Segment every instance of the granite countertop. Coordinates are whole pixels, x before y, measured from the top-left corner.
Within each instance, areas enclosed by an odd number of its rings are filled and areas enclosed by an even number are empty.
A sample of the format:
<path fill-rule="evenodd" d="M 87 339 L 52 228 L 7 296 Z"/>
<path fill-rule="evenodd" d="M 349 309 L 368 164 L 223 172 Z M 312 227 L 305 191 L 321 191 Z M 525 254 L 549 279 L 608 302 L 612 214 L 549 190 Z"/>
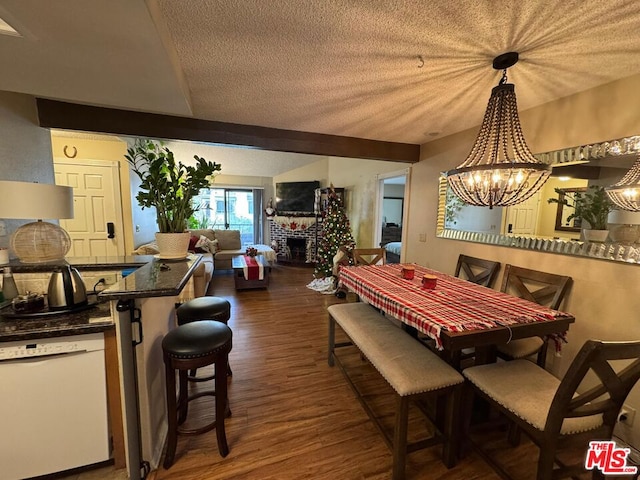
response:
<path fill-rule="evenodd" d="M 142 298 L 179 295 L 201 260 L 202 254 L 191 254 L 182 260 L 167 260 L 151 257 L 151 261 L 140 267 L 134 272 L 98 294 L 98 299 L 121 300 L 135 298 Z"/>
<path fill-rule="evenodd" d="M 139 298 L 178 296 L 201 261 L 202 254 L 190 254 L 185 260 L 164 260 L 151 256 L 69 258 L 66 263 L 56 262 L 45 264 L 22 264 L 14 261 L 9 265 L 15 273 L 47 272 L 60 265 L 69 264 L 81 270 L 115 270 L 129 268 L 137 268 L 134 272 L 108 288 L 98 293 L 97 297 L 93 294 L 89 294 L 89 301 L 97 302 L 94 307 L 81 311 L 43 316 L 30 316 L 26 318 L 15 318 L 1 315 L 13 312 L 11 305 L 0 310 L 0 342 L 91 333 L 107 330 L 114 327 L 110 309 L 111 301 Z"/>
<path fill-rule="evenodd" d="M 43 316 L 33 316 L 22 318 L 5 317 L 3 313 L 13 312 L 11 305 L 0 310 L 0 342 L 5 342 L 48 337 L 53 337 L 84 334 L 99 332 L 115 328 L 111 315 L 109 302 L 101 302 L 88 309 L 73 313 L 65 313 Z M 90 296 L 89 301 L 96 301 Z"/>
<path fill-rule="evenodd" d="M 127 256 L 107 256 L 85 257 L 72 257 L 68 258 L 64 261 L 58 261 L 28 264 L 15 260 L 11 260 L 8 264 L 0 266 L 6 266 L 11 267 L 12 273 L 26 273 L 49 272 L 53 271 L 58 266 L 70 265 L 80 270 L 117 270 L 125 268 L 131 268 L 140 267 L 154 260 L 155 256 L 147 256 L 131 255 Z"/>
<path fill-rule="evenodd" d="M 185 259 L 175 260 L 160 259 L 155 256 L 137 256 L 87 257 L 68 258 L 62 261 L 34 264 L 27 264 L 13 260 L 8 265 L 14 273 L 25 273 L 52 272 L 57 266 L 70 265 L 81 271 L 121 270 L 135 268 L 135 271 L 118 282 L 99 293 L 99 300 L 110 300 L 178 295 L 189 279 L 200 262 L 202 254 L 189 254 Z"/>

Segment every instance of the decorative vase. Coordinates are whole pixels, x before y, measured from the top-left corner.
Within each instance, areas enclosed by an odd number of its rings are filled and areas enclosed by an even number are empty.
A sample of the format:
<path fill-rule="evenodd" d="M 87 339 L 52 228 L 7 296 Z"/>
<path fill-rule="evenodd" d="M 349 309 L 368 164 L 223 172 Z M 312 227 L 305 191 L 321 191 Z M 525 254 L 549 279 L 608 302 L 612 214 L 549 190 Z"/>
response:
<path fill-rule="evenodd" d="M 156 232 L 155 237 L 159 252 L 158 256 L 162 259 L 182 259 L 187 257 L 190 237 L 190 232 L 176 233 L 162 233 Z"/>
<path fill-rule="evenodd" d="M 608 230 L 604 230 L 582 229 L 584 240 L 590 242 L 595 242 L 604 243 L 607 239 L 609 232 Z"/>

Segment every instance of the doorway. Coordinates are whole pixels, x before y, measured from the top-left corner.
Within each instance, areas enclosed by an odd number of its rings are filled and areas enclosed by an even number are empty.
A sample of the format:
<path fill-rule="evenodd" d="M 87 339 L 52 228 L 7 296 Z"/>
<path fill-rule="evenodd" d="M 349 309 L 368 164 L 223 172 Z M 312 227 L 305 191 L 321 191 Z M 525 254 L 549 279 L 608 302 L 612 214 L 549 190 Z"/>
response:
<path fill-rule="evenodd" d="M 405 169 L 400 171 L 392 172 L 378 176 L 377 197 L 376 225 L 374 243 L 376 245 L 384 246 L 390 243 L 394 243 L 395 251 L 402 252 L 402 239 L 404 235 L 404 219 L 407 218 L 407 203 L 405 200 L 408 196 L 408 188 L 410 169 Z"/>

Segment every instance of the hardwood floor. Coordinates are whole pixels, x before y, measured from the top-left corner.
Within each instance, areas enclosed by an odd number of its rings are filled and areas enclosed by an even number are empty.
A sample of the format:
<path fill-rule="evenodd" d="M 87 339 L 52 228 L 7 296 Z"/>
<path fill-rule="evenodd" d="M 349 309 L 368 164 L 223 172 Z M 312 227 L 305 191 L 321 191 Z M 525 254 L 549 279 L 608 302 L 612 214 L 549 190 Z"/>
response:
<path fill-rule="evenodd" d="M 231 272 L 216 272 L 209 293 L 229 300 L 232 305 L 231 327 L 234 335 L 230 360 L 233 376 L 229 381 L 229 396 L 232 416 L 225 421 L 230 452 L 226 458 L 221 458 L 217 450 L 215 430 L 198 436 L 179 436 L 174 466 L 167 470 L 160 467 L 148 477 L 153 480 L 278 479 L 390 479 L 392 457 L 381 436 L 356 399 L 338 367 L 329 367 L 327 363 L 327 306 L 344 301 L 332 295 L 323 295 L 305 287 L 313 278 L 311 268 L 274 266 L 268 290 L 235 291 Z M 440 462 L 441 448 L 437 446 L 407 455 L 407 479 L 465 479 L 492 480 L 501 478 L 477 455 L 471 452 L 450 471 Z M 390 428 L 393 424 L 393 403 L 388 386 L 354 350 L 345 357 L 356 378 Z M 516 449 L 507 447 L 504 432 L 487 432 L 496 439 L 494 452 L 506 451 L 509 471 L 516 479 L 535 479 L 536 449 L 525 442 Z M 191 404 L 187 425 L 205 422 L 213 415 L 212 397 L 204 397 Z M 412 413 L 410 431 L 412 436 L 422 436 L 430 427 L 425 417 L 416 411 Z"/>
<path fill-rule="evenodd" d="M 231 327 L 234 335 L 230 360 L 233 376 L 229 382 L 229 394 L 232 416 L 225 421 L 230 452 L 226 458 L 219 457 L 214 432 L 192 437 L 179 437 L 175 463 L 169 470 L 159 469 L 151 473 L 151 478 L 185 480 L 212 479 L 389 479 L 391 472 L 391 455 L 380 435 L 356 399 L 338 368 L 327 366 L 327 305 L 344 301 L 332 295 L 323 295 L 305 287 L 313 279 L 311 268 L 274 266 L 269 290 L 235 291 L 232 275 L 216 271 L 209 293 L 228 299 L 232 305 Z M 440 446 L 408 455 L 407 478 L 454 479 L 499 479 L 483 461 L 473 454 L 459 463 L 455 469 L 448 470 L 440 462 Z M 387 386 L 354 351 L 352 361 L 357 368 L 361 368 L 365 386 L 371 389 L 372 395 L 389 391 Z M 212 399 L 205 398 L 191 410 L 188 422 L 206 421 L 213 413 Z M 385 394 L 376 396 L 376 402 L 391 427 L 393 404 Z M 422 415 L 416 415 L 411 427 L 425 431 L 428 424 Z"/>

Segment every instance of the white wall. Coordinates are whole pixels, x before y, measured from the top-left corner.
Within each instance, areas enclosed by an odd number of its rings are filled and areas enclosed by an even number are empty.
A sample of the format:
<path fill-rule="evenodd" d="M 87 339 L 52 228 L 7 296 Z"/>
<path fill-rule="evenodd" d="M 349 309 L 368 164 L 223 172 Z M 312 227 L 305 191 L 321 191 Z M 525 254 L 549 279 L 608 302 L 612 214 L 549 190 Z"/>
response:
<path fill-rule="evenodd" d="M 562 375 L 586 339 L 621 340 L 640 340 L 640 266 L 472 243 L 436 238 L 436 224 L 439 172 L 458 166 L 471 149 L 477 130 L 475 129 L 423 145 L 421 151 L 421 161 L 412 167 L 410 204 L 424 206 L 420 209 L 412 208 L 406 223 L 408 230 L 406 261 L 419 263 L 453 275 L 458 255 L 465 254 L 539 270 L 572 276 L 574 283 L 563 309 L 575 315 L 576 321 L 570 329 L 561 357 L 551 359 L 549 366 L 555 374 Z M 625 79 L 520 113 L 525 137 L 533 153 L 547 151 L 621 137 L 640 133 L 640 75 Z M 633 429 L 621 428 L 616 432 L 640 449 L 640 421 L 636 420 Z M 640 387 L 636 387 L 627 402 L 640 410 Z M 426 242 L 419 242 L 419 233 L 426 233 Z"/>
<path fill-rule="evenodd" d="M 318 181 L 320 182 L 321 187 L 329 187 L 329 181 L 328 175 L 329 169 L 329 158 L 324 156 L 318 156 L 318 161 L 286 172 L 273 177 L 273 184 L 289 182 Z"/>
<path fill-rule="evenodd" d="M 347 213 L 357 245 L 362 248 L 369 248 L 374 246 L 375 234 L 375 223 L 377 204 L 378 175 L 399 171 L 408 166 L 403 163 L 367 160 L 350 158 L 348 160 L 338 157 L 330 157 L 329 168 L 329 180 L 336 187 L 345 187 L 345 200 Z"/>
<path fill-rule="evenodd" d="M 346 159 L 341 157 L 319 157 L 318 161 L 309 165 L 295 169 L 280 175 L 273 177 L 273 183 L 296 181 L 320 180 L 321 187 L 327 187 L 332 184 L 337 188 L 345 188 L 345 197 L 346 211 L 356 243 L 363 248 L 373 246 L 374 238 L 374 228 L 378 175 L 400 170 L 407 165 L 403 163 L 368 160 L 353 158 Z"/>

